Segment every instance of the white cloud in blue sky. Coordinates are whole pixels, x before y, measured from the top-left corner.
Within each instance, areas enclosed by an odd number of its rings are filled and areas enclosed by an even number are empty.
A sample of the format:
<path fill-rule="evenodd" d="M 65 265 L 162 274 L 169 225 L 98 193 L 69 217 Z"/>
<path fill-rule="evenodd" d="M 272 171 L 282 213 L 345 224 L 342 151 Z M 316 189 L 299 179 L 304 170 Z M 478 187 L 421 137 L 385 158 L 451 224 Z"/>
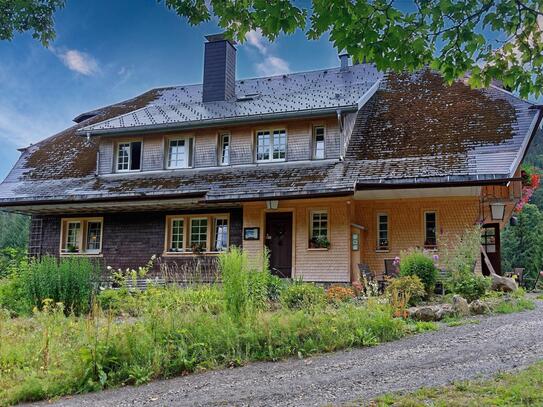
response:
<path fill-rule="evenodd" d="M 11 42 L 0 41 L 0 180 L 6 175 L 19 156 L 17 149 L 46 138 L 72 125 L 72 119 L 83 112 L 133 97 L 155 87 L 181 84 L 202 83 L 204 35 L 220 32 L 220 28 L 212 22 L 193 27 L 160 4 L 147 0 L 94 0 L 90 2 L 67 1 L 65 8 L 56 14 L 57 38 L 48 50 L 28 35 L 19 35 Z M 281 36 L 274 44 L 267 41 L 257 31 L 248 35 L 246 43 L 238 45 L 237 76 L 243 78 L 325 68 L 338 65 L 337 53 L 326 38 L 316 41 L 307 41 L 301 31 L 289 37 Z"/>
<path fill-rule="evenodd" d="M 87 53 L 75 49 L 59 50 L 54 47 L 50 47 L 51 51 L 58 57 L 67 68 L 82 75 L 89 76 L 96 75 L 99 71 L 98 63 L 96 59 Z"/>

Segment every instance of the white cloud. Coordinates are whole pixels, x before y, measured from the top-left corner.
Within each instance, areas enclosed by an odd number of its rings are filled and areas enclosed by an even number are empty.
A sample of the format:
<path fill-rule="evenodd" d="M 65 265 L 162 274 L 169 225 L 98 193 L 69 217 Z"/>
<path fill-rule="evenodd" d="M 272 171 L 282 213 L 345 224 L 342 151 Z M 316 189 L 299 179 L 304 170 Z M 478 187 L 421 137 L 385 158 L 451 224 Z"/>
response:
<path fill-rule="evenodd" d="M 262 35 L 262 33 L 260 29 L 257 30 L 255 30 L 249 31 L 246 35 L 246 39 L 248 43 L 249 44 L 254 47 L 258 49 L 263 55 L 267 55 L 269 43 L 266 43 Z"/>
<path fill-rule="evenodd" d="M 247 43 L 251 46 L 257 49 L 264 58 L 264 60 L 255 64 L 255 68 L 258 74 L 259 75 L 270 76 L 288 73 L 291 71 L 287 61 L 279 57 L 272 54 L 271 45 L 262 35 L 261 30 L 253 30 L 248 32 L 246 36 Z"/>
<path fill-rule="evenodd" d="M 278 57 L 273 56 L 269 56 L 264 59 L 264 61 L 256 64 L 256 68 L 259 75 L 270 76 L 288 73 L 290 72 L 290 68 L 288 62 Z"/>
<path fill-rule="evenodd" d="M 73 71 L 86 76 L 91 76 L 97 74 L 99 71 L 99 66 L 97 60 L 89 54 L 84 52 L 72 49 L 66 50 L 59 50 L 52 47 L 51 49 L 54 54 L 61 60 L 66 67 Z"/>

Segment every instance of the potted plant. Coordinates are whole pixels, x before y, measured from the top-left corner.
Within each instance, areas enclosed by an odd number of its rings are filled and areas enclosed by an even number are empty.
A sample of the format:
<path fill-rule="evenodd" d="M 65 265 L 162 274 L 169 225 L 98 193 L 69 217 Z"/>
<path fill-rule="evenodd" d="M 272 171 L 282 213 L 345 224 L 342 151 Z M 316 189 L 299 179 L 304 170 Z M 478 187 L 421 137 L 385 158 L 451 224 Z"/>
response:
<path fill-rule="evenodd" d="M 330 247 L 330 243 L 327 237 L 325 236 L 315 236 L 317 237 L 313 237 L 310 241 L 310 248 L 323 249 L 327 249 Z"/>
<path fill-rule="evenodd" d="M 191 247 L 193 253 L 196 254 L 201 254 L 205 252 L 205 248 L 203 244 L 199 243 L 200 244 L 193 244 Z"/>

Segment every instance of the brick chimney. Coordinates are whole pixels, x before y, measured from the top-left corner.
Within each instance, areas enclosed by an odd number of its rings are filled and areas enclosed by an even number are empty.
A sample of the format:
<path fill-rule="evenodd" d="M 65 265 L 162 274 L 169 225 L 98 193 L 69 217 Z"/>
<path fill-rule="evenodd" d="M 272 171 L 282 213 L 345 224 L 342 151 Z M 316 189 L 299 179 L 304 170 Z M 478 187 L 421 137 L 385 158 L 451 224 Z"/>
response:
<path fill-rule="evenodd" d="M 224 34 L 206 35 L 204 58 L 203 95 L 203 102 L 223 101 L 235 99 L 235 82 L 236 60 L 236 52 L 235 43 L 225 38 Z"/>

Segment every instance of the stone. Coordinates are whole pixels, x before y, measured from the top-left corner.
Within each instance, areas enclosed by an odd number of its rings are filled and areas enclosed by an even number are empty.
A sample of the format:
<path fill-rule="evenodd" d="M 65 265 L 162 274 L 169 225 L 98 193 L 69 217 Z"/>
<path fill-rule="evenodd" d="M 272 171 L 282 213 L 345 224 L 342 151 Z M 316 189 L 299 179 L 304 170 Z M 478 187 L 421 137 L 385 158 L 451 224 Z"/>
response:
<path fill-rule="evenodd" d="M 490 308 L 489 305 L 484 302 L 480 300 L 474 300 L 469 306 L 469 310 L 471 314 L 475 315 L 479 315 L 486 314 L 490 312 Z"/>
<path fill-rule="evenodd" d="M 512 292 L 518 289 L 517 283 L 511 278 L 500 276 L 496 274 L 491 274 L 492 282 L 491 289 L 495 291 Z"/>
<path fill-rule="evenodd" d="M 449 304 L 443 304 L 441 305 L 430 305 L 426 306 L 414 307 L 408 309 L 408 316 L 415 320 L 429 322 L 432 321 L 439 321 L 448 316 L 450 316 L 455 313 L 452 306 Z"/>
<path fill-rule="evenodd" d="M 467 316 L 470 312 L 469 305 L 466 299 L 462 297 L 459 295 L 454 295 L 452 299 L 452 307 L 454 311 L 457 315 L 463 316 Z"/>

